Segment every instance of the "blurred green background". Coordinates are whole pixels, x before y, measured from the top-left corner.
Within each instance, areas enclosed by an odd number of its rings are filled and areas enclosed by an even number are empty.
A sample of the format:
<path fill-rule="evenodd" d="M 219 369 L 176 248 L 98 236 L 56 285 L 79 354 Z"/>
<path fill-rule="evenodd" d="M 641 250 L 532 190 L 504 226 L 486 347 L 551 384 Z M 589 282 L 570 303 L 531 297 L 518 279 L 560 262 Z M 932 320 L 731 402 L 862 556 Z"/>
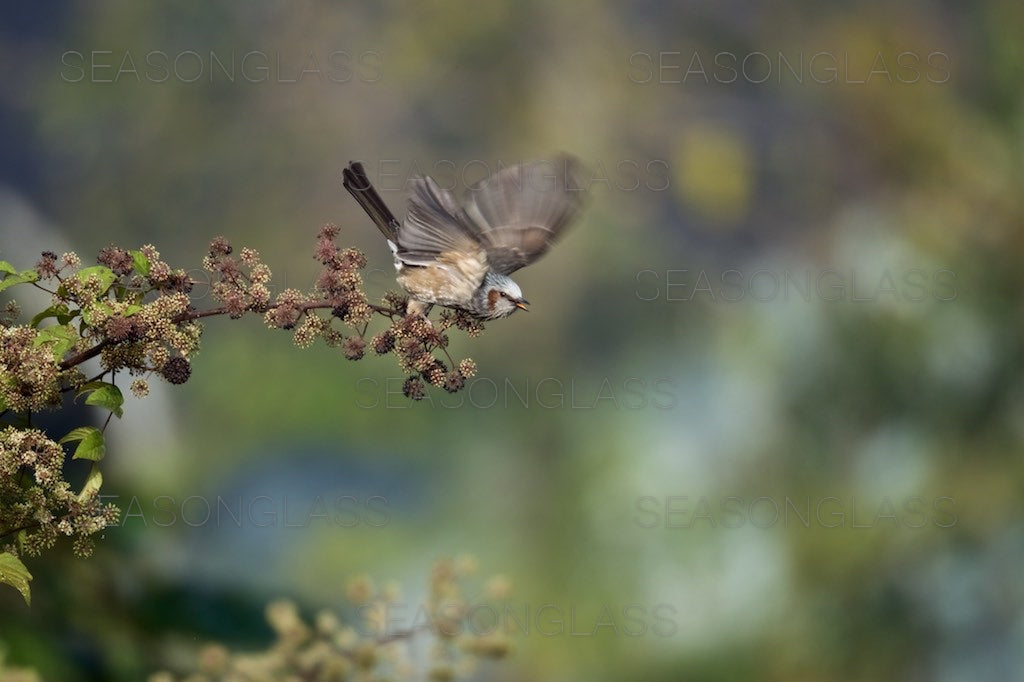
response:
<path fill-rule="evenodd" d="M 365 573 L 419 593 L 434 558 L 469 552 L 485 573 L 505 573 L 535 626 L 516 637 L 516 656 L 476 674 L 488 680 L 1009 680 L 1024 675 L 1024 459 L 1023 308 L 1024 5 L 996 0 L 978 3 L 617 3 L 216 3 L 177 7 L 128 2 L 66 2 L 5 8 L 0 28 L 1 216 L 3 257 L 29 267 L 44 247 L 92 256 L 103 246 L 153 243 L 174 266 L 197 268 L 212 236 L 260 250 L 279 287 L 310 285 L 315 230 L 328 220 L 369 257 L 368 290 L 377 296 L 390 287 L 390 253 L 338 181 L 345 162 L 361 158 L 395 209 L 403 207 L 405 180 L 422 172 L 459 189 L 503 165 L 567 150 L 589 164 L 591 199 L 581 223 L 543 261 L 517 275 L 533 310 L 490 325 L 478 340 L 455 334 L 453 355 L 474 357 L 481 372 L 465 392 L 408 404 L 391 357 L 352 362 L 321 346 L 304 352 L 255 320 L 210 320 L 189 383 L 131 403 L 113 430 L 105 486 L 126 512 L 90 560 L 73 559 L 68 548 L 33 562 L 33 607 L 11 590 L 0 592 L 0 638 L 8 660 L 54 680 L 139 680 L 158 668 L 182 669 L 205 641 L 258 649 L 272 641 L 261 611 L 271 597 L 294 597 L 306 613 L 343 604 L 345 576 Z"/>

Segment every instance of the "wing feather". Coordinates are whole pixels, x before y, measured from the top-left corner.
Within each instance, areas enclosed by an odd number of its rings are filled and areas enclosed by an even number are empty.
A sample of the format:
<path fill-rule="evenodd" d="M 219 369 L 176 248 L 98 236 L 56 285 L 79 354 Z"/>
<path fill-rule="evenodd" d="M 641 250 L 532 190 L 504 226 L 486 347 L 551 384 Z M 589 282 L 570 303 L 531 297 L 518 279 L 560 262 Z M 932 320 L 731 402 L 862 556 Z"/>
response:
<path fill-rule="evenodd" d="M 583 204 L 585 192 L 580 179 L 580 163 L 574 158 L 564 155 L 552 161 L 535 161 L 517 165 L 499 171 L 472 189 L 467 200 L 464 213 L 486 252 L 489 264 L 495 271 L 507 275 L 537 260 L 557 241 L 579 213 Z"/>
<path fill-rule="evenodd" d="M 483 257 L 482 246 L 474 232 L 468 226 L 468 221 L 463 210 L 450 192 L 439 187 L 434 180 L 428 177 L 413 178 L 409 201 L 409 210 L 397 237 L 398 256 L 405 262 L 412 265 L 431 265 L 443 254 L 464 253 L 471 257 Z"/>

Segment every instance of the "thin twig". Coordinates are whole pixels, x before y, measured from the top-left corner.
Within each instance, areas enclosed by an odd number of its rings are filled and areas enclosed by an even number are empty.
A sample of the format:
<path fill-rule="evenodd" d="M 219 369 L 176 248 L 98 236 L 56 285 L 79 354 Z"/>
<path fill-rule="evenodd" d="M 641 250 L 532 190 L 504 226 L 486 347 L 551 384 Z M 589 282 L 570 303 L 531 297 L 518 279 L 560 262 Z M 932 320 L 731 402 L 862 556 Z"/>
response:
<path fill-rule="evenodd" d="M 57 292 L 46 288 L 36 282 L 29 283 L 36 288 L 41 290 L 52 295 L 57 295 Z"/>

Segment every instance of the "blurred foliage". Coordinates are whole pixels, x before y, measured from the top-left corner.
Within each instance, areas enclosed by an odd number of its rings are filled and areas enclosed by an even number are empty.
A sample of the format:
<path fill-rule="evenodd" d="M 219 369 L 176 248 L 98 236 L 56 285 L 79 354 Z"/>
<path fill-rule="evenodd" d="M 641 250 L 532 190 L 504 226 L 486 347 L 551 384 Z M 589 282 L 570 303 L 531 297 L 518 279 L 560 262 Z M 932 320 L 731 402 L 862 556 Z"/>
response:
<path fill-rule="evenodd" d="M 474 617 L 485 610 L 496 613 L 496 607 L 466 596 L 466 584 L 477 568 L 471 557 L 439 560 L 430 572 L 428 595 L 421 604 L 406 603 L 395 585 L 379 589 L 368 576 L 358 576 L 349 580 L 346 591 L 355 623 L 346 623 L 330 610 L 319 610 L 312 624 L 305 622 L 294 602 L 280 599 L 267 605 L 265 618 L 277 636 L 274 645 L 260 653 L 236 653 L 219 644 L 210 644 L 200 651 L 194 673 L 178 678 L 166 671 L 152 674 L 149 682 L 172 682 L 176 679 L 238 682 L 274 679 L 311 679 L 323 682 L 368 679 L 418 679 L 420 669 L 425 667 L 430 680 L 451 680 L 477 670 L 481 660 L 505 658 L 512 644 L 500 623 L 484 623 Z M 486 597 L 491 601 L 509 599 L 508 580 L 498 575 L 488 580 Z M 418 639 L 428 635 L 434 638 L 426 664 L 413 657 L 410 647 Z"/>

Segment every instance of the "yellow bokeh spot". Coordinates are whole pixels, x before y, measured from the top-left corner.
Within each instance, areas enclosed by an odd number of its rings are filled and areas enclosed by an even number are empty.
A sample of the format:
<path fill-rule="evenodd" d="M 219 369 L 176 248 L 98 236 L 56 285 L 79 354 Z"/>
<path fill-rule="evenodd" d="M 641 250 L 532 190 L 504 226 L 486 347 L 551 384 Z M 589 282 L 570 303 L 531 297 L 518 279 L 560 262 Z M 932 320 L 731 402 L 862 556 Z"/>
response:
<path fill-rule="evenodd" d="M 752 177 L 750 153 L 746 142 L 733 132 L 713 124 L 700 124 L 690 127 L 677 138 L 674 151 L 675 186 L 681 200 L 688 206 L 698 211 L 715 222 L 717 227 L 728 227 L 747 215 L 752 191 Z"/>

